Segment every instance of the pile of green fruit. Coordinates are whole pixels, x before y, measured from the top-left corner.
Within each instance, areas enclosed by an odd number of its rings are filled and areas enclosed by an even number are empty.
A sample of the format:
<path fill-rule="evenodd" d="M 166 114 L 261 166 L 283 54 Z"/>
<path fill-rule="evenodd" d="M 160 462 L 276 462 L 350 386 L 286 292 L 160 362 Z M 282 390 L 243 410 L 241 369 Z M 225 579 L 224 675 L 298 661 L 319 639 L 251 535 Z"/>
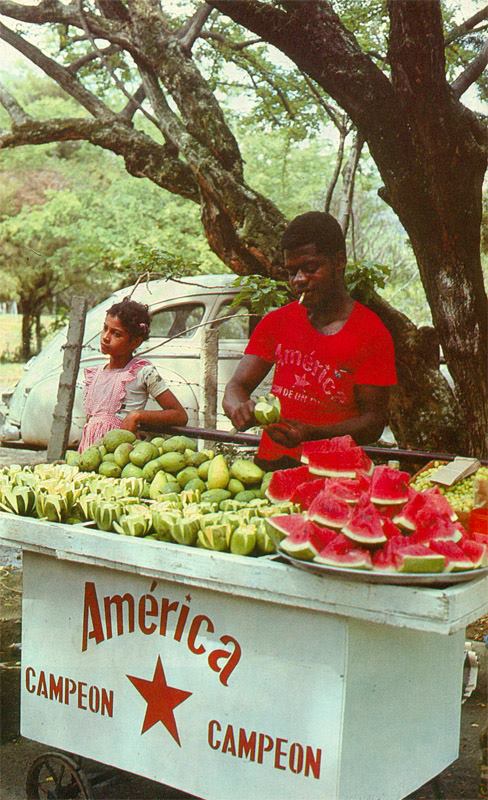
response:
<path fill-rule="evenodd" d="M 0 469 L 0 510 L 50 521 L 72 524 L 94 523 L 100 530 L 244 555 L 264 555 L 275 551 L 266 518 L 278 514 L 292 513 L 297 508 L 291 503 L 271 504 L 264 493 L 273 473 L 265 473 L 249 459 L 240 458 L 230 459 L 209 450 L 197 450 L 196 443 L 187 436 L 156 437 L 149 441 L 140 441 L 127 430 L 113 430 L 81 454 L 71 450 L 66 453 L 66 464 L 39 464 L 32 468 L 13 465 Z"/>
<path fill-rule="evenodd" d="M 479 479 L 488 479 L 488 466 L 481 466 L 476 472 L 451 486 L 445 486 L 432 482 L 430 478 L 437 469 L 445 463 L 441 461 L 434 461 L 431 466 L 421 471 L 409 484 L 418 491 L 422 491 L 436 486 L 449 502 L 451 506 L 461 519 L 473 509 L 475 489 L 475 481 Z"/>

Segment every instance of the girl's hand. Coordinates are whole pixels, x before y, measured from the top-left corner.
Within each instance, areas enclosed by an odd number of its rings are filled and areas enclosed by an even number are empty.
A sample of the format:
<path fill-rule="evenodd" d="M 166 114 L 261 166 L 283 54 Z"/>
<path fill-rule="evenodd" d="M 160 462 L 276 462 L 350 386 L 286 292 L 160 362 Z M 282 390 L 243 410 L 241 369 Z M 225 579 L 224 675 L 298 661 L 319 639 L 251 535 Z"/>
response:
<path fill-rule="evenodd" d="M 120 428 L 123 429 L 128 430 L 135 434 L 137 433 L 139 422 L 139 416 L 138 412 L 131 412 L 122 420 L 120 424 Z"/>

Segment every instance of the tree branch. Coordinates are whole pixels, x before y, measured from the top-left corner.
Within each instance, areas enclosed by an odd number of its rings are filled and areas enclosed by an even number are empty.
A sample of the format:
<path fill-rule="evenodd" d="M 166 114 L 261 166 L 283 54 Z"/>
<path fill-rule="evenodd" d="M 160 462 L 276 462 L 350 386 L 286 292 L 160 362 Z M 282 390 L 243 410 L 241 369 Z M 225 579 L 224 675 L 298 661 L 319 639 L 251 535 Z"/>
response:
<path fill-rule="evenodd" d="M 200 6 L 192 17 L 183 25 L 178 33 L 178 37 L 182 48 L 186 53 L 190 53 L 194 43 L 200 35 L 205 24 L 213 10 L 213 8 L 205 2 L 202 6 Z"/>
<path fill-rule="evenodd" d="M 230 49 L 237 51 L 241 51 L 252 45 L 262 43 L 264 39 L 258 37 L 237 43 L 220 33 L 215 31 L 202 31 L 199 38 L 220 42 Z"/>
<path fill-rule="evenodd" d="M 488 63 L 488 39 L 484 44 L 479 54 L 452 83 L 451 87 L 454 97 L 459 99 L 463 94 L 482 74 Z"/>
<path fill-rule="evenodd" d="M 105 48 L 101 48 L 98 50 L 93 51 L 82 56 L 68 65 L 67 69 L 71 74 L 75 74 L 77 72 L 85 65 L 98 58 L 103 58 L 101 54 L 104 56 L 110 55 L 116 52 L 119 52 L 119 48 L 114 45 L 109 45 Z"/>
<path fill-rule="evenodd" d="M 488 5 L 474 14 L 474 15 L 462 23 L 454 27 L 446 36 L 444 42 L 445 46 L 449 45 L 466 34 L 472 32 L 478 32 L 478 30 L 474 31 L 474 29 L 478 23 L 488 18 Z"/>
<path fill-rule="evenodd" d="M 0 22 L 0 37 L 24 55 L 33 63 L 37 65 L 63 89 L 91 113 L 94 117 L 105 118 L 114 116 L 109 108 L 90 92 L 83 87 L 81 83 L 74 78 L 67 68 L 63 67 L 48 57 L 37 48 Z"/>
<path fill-rule="evenodd" d="M 199 203 L 199 193 L 197 185 L 189 167 L 174 155 L 174 151 L 166 146 L 157 143 L 144 133 L 122 123 L 116 118 L 109 120 L 86 118 L 68 118 L 66 119 L 38 120 L 26 122 L 17 126 L 13 130 L 0 135 L 0 149 L 26 145 L 37 145 L 56 141 L 85 140 L 123 157 L 128 172 L 136 177 L 146 177 L 165 190 Z"/>
<path fill-rule="evenodd" d="M 20 125 L 29 121 L 32 118 L 24 110 L 17 101 L 4 86 L 0 82 L 0 102 L 9 115 L 14 125 Z"/>

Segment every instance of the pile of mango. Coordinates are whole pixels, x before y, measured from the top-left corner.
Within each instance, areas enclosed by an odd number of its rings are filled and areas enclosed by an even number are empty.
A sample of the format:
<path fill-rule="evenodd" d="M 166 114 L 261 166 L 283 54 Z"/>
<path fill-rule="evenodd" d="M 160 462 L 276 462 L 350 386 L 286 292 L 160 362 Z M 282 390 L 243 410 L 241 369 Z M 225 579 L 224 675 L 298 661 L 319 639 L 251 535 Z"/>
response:
<path fill-rule="evenodd" d="M 272 504 L 264 493 L 273 473 L 265 473 L 249 459 L 227 457 L 209 450 L 198 450 L 195 441 L 186 436 L 156 437 L 149 441 L 140 441 L 127 430 L 113 430 L 82 454 L 72 451 L 66 452 L 66 463 L 36 465 L 32 467 L 11 466 L 0 469 L 0 510 L 49 521 L 73 524 L 94 524 L 98 529 L 134 537 L 141 537 L 241 555 L 266 555 L 275 551 L 273 532 L 267 522 L 267 517 L 294 512 L 297 508 L 291 503 Z"/>

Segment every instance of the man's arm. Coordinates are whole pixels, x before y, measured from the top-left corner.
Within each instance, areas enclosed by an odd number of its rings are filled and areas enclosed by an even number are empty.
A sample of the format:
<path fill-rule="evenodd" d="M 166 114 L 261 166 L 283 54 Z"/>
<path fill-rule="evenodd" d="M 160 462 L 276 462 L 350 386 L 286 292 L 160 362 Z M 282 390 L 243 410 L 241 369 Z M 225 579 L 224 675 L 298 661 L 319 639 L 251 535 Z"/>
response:
<path fill-rule="evenodd" d="M 355 386 L 355 397 L 358 410 L 357 416 L 331 425 L 314 425 L 292 420 L 284 420 L 266 427 L 266 432 L 274 441 L 282 446 L 289 448 L 297 446 L 303 441 L 328 438 L 348 434 L 353 437 L 358 444 L 366 444 L 376 441 L 380 436 L 387 422 L 389 393 L 389 387 L 363 385 Z"/>
<path fill-rule="evenodd" d="M 223 400 L 223 408 L 225 413 L 230 419 L 237 430 L 244 430 L 256 424 L 254 416 L 254 401 L 249 398 L 251 394 L 272 368 L 273 364 L 255 355 L 244 355 L 239 363 L 233 376 L 226 387 Z"/>

